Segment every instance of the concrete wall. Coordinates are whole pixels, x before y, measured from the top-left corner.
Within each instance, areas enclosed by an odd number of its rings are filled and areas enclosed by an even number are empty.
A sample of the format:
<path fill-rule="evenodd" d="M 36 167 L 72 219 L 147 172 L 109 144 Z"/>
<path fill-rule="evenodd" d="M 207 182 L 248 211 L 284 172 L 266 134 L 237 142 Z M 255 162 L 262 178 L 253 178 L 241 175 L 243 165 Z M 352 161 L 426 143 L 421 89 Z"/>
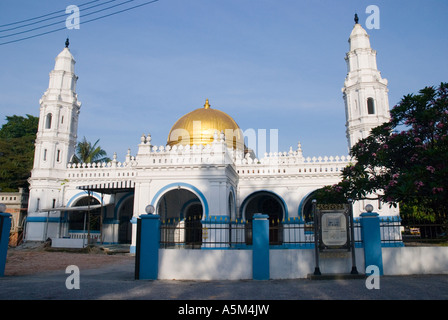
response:
<path fill-rule="evenodd" d="M 252 279 L 252 250 L 197 250 L 163 249 L 159 249 L 159 270 L 158 279 L 201 280 L 229 280 Z"/>
<path fill-rule="evenodd" d="M 253 275 L 252 268 L 252 250 L 197 250 L 159 249 L 159 272 L 158 279 L 201 280 L 228 280 L 251 279 Z M 269 251 L 270 261 L 270 279 L 290 279 L 305 278 L 314 271 L 315 263 L 314 250 L 310 249 L 275 249 Z M 322 273 L 350 273 L 351 269 L 351 255 L 348 251 L 347 253 L 329 254 L 320 254 L 320 268 Z M 356 249 L 357 261 L 357 266 L 360 273 L 364 273 L 364 258 L 362 249 Z"/>
<path fill-rule="evenodd" d="M 385 275 L 400 275 L 423 274 L 448 274 L 448 247 L 433 246 L 435 247 L 421 246 L 423 247 L 396 247 L 382 248 L 383 266 Z"/>
<path fill-rule="evenodd" d="M 252 250 L 199 250 L 159 249 L 159 279 L 200 280 L 229 280 L 252 279 Z M 384 247 L 382 251 L 384 275 L 438 274 L 448 274 L 448 247 Z M 270 279 L 298 279 L 305 278 L 314 272 L 315 260 L 313 249 L 274 249 L 269 251 L 270 263 Z M 349 274 L 352 266 L 351 253 L 320 253 L 319 265 L 322 274 L 342 273 Z M 365 273 L 364 252 L 363 248 L 357 248 L 355 252 L 357 269 L 360 274 Z"/>

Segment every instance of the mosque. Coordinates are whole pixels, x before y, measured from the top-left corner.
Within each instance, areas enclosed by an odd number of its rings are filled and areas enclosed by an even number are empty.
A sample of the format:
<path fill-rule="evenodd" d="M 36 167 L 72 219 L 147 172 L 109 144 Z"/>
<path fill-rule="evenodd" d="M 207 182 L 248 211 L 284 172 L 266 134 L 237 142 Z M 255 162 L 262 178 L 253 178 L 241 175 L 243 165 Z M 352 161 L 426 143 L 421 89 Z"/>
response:
<path fill-rule="evenodd" d="M 129 150 L 121 162 L 115 153 L 110 163 L 71 163 L 77 142 L 78 117 L 81 107 L 76 91 L 75 61 L 67 45 L 55 59 L 55 65 L 49 76 L 49 86 L 40 100 L 40 116 L 35 148 L 34 164 L 29 182 L 30 190 L 25 235 L 27 241 L 61 240 L 72 241 L 88 238 L 106 244 L 126 243 L 131 245 L 131 252 L 136 248 L 136 218 L 152 207 L 162 220 L 171 219 L 180 223 L 192 218 L 200 229 L 202 221 L 250 221 L 255 213 L 265 213 L 279 225 L 292 219 L 304 223 L 310 219 L 311 201 L 316 189 L 340 182 L 342 169 L 351 162 L 350 156 L 326 156 L 304 157 L 300 143 L 286 151 L 256 155 L 246 146 L 243 131 L 231 116 L 214 107 L 207 99 L 203 107 L 192 110 L 176 121 L 167 133 L 167 144 L 160 146 L 152 145 L 151 135 L 136 136 L 137 153 L 133 156 Z M 349 38 L 349 50 L 345 57 L 347 73 L 342 91 L 345 107 L 348 148 L 352 146 L 360 139 L 367 137 L 371 129 L 389 120 L 389 109 L 387 80 L 382 78 L 376 63 L 376 51 L 371 48 L 369 36 L 355 18 L 355 24 Z M 369 201 L 382 217 L 397 217 L 398 209 Z M 354 203 L 354 217 L 359 216 L 367 203 L 360 201 Z M 276 239 L 272 239 L 273 243 L 281 242 L 281 235 Z"/>

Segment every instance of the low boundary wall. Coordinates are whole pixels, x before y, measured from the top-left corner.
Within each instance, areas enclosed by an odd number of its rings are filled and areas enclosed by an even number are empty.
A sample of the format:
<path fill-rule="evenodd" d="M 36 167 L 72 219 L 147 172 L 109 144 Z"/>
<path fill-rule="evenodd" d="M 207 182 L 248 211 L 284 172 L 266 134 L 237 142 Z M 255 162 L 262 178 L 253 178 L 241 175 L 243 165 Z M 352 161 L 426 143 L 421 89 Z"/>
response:
<path fill-rule="evenodd" d="M 420 246 L 416 247 L 396 247 L 382 248 L 384 274 L 389 275 L 401 275 L 424 274 L 448 274 L 448 247 L 434 246 Z"/>
<path fill-rule="evenodd" d="M 241 280 L 252 279 L 252 250 L 203 250 L 185 249 L 181 250 L 169 249 L 159 249 L 159 272 L 158 279 L 197 280 Z M 386 247 L 382 248 L 384 275 L 442 274 L 448 274 L 448 247 L 438 247 Z M 298 279 L 305 278 L 314 271 L 314 249 L 270 249 L 270 279 Z M 320 254 L 320 267 L 322 274 L 345 273 L 350 273 L 351 267 L 351 257 L 349 253 Z M 360 274 L 365 273 L 364 253 L 362 248 L 356 248 L 356 265 Z"/>
<path fill-rule="evenodd" d="M 160 221 L 158 216 L 142 215 L 137 222 L 138 230 L 136 260 L 136 279 L 218 280 L 242 280 L 295 279 L 306 278 L 315 271 L 316 263 L 315 248 L 276 248 L 276 246 L 269 246 L 268 219 L 262 215 L 254 215 L 253 234 L 253 245 L 239 249 L 232 248 L 184 249 L 160 249 Z M 391 247 L 386 243 L 382 243 L 379 233 L 380 227 L 378 216 L 374 213 L 363 216 L 362 227 L 363 247 L 354 247 L 355 256 L 349 251 L 324 251 L 319 253 L 319 269 L 322 274 L 350 274 L 353 266 L 352 258 L 355 258 L 355 266 L 359 274 L 366 274 L 369 264 L 377 267 L 380 275 L 442 274 L 448 274 L 448 247 Z"/>
<path fill-rule="evenodd" d="M 182 250 L 172 249 L 159 249 L 159 270 L 158 279 L 196 280 L 235 280 L 252 279 L 252 250 L 202 250 L 186 249 Z"/>

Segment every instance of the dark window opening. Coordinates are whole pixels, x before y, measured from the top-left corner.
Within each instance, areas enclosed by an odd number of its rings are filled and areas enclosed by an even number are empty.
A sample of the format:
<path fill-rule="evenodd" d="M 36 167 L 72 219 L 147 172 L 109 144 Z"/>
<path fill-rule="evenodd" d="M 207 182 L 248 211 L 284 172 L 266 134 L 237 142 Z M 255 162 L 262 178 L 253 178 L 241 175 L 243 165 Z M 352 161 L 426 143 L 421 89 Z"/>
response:
<path fill-rule="evenodd" d="M 368 114 L 375 114 L 375 112 L 374 99 L 372 98 L 368 98 L 367 101 Z"/>

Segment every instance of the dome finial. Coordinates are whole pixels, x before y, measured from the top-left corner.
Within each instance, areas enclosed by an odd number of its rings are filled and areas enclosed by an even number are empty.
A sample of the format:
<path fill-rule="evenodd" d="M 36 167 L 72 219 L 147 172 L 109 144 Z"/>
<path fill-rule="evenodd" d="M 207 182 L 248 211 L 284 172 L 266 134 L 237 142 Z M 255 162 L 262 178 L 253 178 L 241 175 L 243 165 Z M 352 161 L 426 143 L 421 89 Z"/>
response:
<path fill-rule="evenodd" d="M 209 101 L 207 98 L 204 106 L 205 109 L 209 109 L 210 107 Z"/>
<path fill-rule="evenodd" d="M 355 24 L 358 24 L 359 19 L 357 13 L 355 13 L 355 17 L 354 18 Z"/>
<path fill-rule="evenodd" d="M 69 39 L 67 36 L 65 43 L 65 47 L 68 48 L 69 46 Z"/>

